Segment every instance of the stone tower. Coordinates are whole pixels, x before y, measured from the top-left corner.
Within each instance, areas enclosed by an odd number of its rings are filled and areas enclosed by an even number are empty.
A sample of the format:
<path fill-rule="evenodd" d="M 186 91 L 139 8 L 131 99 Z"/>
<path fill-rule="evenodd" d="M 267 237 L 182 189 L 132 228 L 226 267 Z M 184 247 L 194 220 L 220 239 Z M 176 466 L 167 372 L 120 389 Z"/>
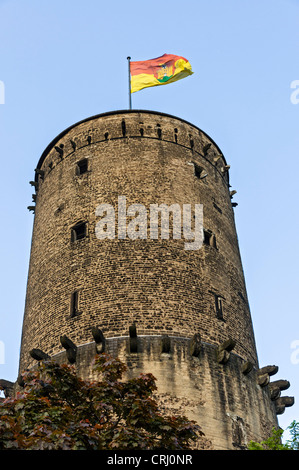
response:
<path fill-rule="evenodd" d="M 229 183 L 229 167 L 221 151 L 211 138 L 195 126 L 179 118 L 158 112 L 132 110 L 106 113 L 86 119 L 66 129 L 51 142 L 42 154 L 35 171 L 33 206 L 29 207 L 34 213 L 34 223 L 21 347 L 19 372 L 34 365 L 38 359 L 48 356 L 73 363 L 82 377 L 92 378 L 91 360 L 99 348 L 119 357 L 129 366 L 128 376 L 135 376 L 142 372 L 151 372 L 156 377 L 160 403 L 172 411 L 182 413 L 198 422 L 206 436 L 198 447 L 221 449 L 243 449 L 250 439 L 263 440 L 277 423 L 277 416 L 292 401 L 291 397 L 280 397 L 281 390 L 288 387 L 287 381 L 270 381 L 270 377 L 279 369 L 275 366 L 259 367 L 234 219 L 232 193 Z M 146 236 L 142 237 L 135 226 L 135 236 L 128 237 L 122 221 L 125 212 L 127 224 L 134 220 L 132 204 L 140 204 L 148 211 L 151 204 L 181 207 L 199 205 L 203 206 L 203 245 L 198 249 L 186 250 L 185 240 L 170 233 L 174 225 L 174 213 L 169 212 L 170 228 L 168 237 L 150 237 L 150 221 L 146 226 Z M 98 224 L 107 214 L 97 208 L 104 203 L 113 208 L 115 216 L 114 234 L 101 239 L 97 233 Z"/>

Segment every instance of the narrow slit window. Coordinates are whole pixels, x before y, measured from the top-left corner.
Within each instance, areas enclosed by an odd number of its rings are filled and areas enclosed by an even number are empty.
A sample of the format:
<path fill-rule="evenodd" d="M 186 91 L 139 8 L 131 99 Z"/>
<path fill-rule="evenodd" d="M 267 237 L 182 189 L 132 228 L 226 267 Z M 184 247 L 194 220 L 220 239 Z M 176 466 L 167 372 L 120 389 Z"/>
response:
<path fill-rule="evenodd" d="M 178 130 L 176 127 L 174 130 L 174 137 L 176 144 L 178 140 Z"/>
<path fill-rule="evenodd" d="M 87 230 L 86 229 L 86 223 L 84 222 L 78 222 L 71 230 L 71 241 L 73 242 L 82 239 L 86 237 Z"/>
<path fill-rule="evenodd" d="M 88 170 L 88 160 L 86 158 L 77 162 L 76 169 L 76 174 L 79 175 L 86 173 Z"/>
<path fill-rule="evenodd" d="M 158 137 L 161 141 L 162 137 L 162 130 L 160 124 L 157 124 L 157 131 Z"/>
<path fill-rule="evenodd" d="M 124 120 L 122 122 L 122 134 L 124 138 L 126 135 L 126 124 Z"/>
<path fill-rule="evenodd" d="M 80 313 L 79 310 L 79 291 L 77 290 L 73 292 L 71 296 L 71 316 L 72 318 L 76 316 Z"/>
<path fill-rule="evenodd" d="M 215 299 L 216 315 L 217 318 L 222 320 L 224 319 L 223 314 L 223 298 L 221 296 L 217 295 L 215 295 Z"/>
<path fill-rule="evenodd" d="M 193 151 L 194 145 L 194 141 L 191 134 L 189 136 L 190 142 L 190 146 Z"/>
<path fill-rule="evenodd" d="M 225 322 L 224 315 L 224 304 L 225 298 L 217 293 L 211 290 L 209 290 L 209 293 L 213 295 L 214 299 L 215 306 L 215 310 L 216 318 Z"/>

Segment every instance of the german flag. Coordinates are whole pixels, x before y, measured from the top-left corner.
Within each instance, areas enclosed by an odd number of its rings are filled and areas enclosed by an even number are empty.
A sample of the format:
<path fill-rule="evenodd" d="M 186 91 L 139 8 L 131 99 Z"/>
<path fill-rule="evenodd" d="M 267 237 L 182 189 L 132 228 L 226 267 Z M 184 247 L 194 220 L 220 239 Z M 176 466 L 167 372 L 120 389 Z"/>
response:
<path fill-rule="evenodd" d="M 168 84 L 186 77 L 193 74 L 191 66 L 188 60 L 180 56 L 169 54 L 165 54 L 160 57 L 144 61 L 136 61 L 130 63 L 131 85 L 131 94 L 144 88 L 149 87 Z"/>

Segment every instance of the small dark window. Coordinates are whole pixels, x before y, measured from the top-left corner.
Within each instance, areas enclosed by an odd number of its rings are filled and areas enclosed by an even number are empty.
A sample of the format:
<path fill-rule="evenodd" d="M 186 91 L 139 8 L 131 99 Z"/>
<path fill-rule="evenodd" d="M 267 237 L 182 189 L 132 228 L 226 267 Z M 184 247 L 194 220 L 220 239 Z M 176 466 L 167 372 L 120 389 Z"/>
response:
<path fill-rule="evenodd" d="M 126 135 L 126 124 L 124 120 L 122 120 L 122 134 L 124 138 Z"/>
<path fill-rule="evenodd" d="M 242 293 L 243 292 L 238 291 L 238 294 L 243 301 L 246 302 L 245 298 Z"/>
<path fill-rule="evenodd" d="M 216 242 L 216 238 L 212 231 L 204 229 L 204 239 L 203 241 L 204 245 L 213 246 L 211 247 L 217 248 Z"/>
<path fill-rule="evenodd" d="M 191 133 L 189 136 L 190 142 L 190 146 L 193 151 L 194 146 L 194 142 Z"/>
<path fill-rule="evenodd" d="M 74 242 L 74 241 L 82 239 L 86 237 L 86 223 L 84 222 L 78 222 L 71 230 L 71 241 Z"/>
<path fill-rule="evenodd" d="M 71 304 L 70 313 L 72 318 L 80 314 L 79 309 L 79 291 L 77 290 L 73 292 L 71 296 Z"/>
<path fill-rule="evenodd" d="M 201 178 L 200 177 L 202 170 L 199 166 L 195 165 L 194 166 L 194 173 L 197 178 Z"/>
<path fill-rule="evenodd" d="M 157 124 L 157 130 L 158 138 L 161 139 L 162 139 L 162 130 L 160 124 Z"/>
<path fill-rule="evenodd" d="M 79 175 L 86 173 L 88 169 L 88 161 L 87 159 L 83 159 L 78 162 L 77 163 L 76 170 L 76 174 Z"/>
<path fill-rule="evenodd" d="M 222 214 L 222 211 L 220 207 L 214 202 L 213 201 L 213 205 L 216 210 L 221 214 Z"/>
<path fill-rule="evenodd" d="M 176 127 L 174 130 L 174 135 L 175 141 L 177 144 L 178 136 L 178 130 Z"/>
<path fill-rule="evenodd" d="M 209 290 L 209 292 L 213 295 L 215 303 L 215 309 L 216 317 L 221 320 L 225 321 L 224 317 L 223 306 L 223 302 L 225 299 L 224 297 L 213 291 Z"/>
<path fill-rule="evenodd" d="M 208 175 L 204 169 L 195 163 L 194 166 L 194 173 L 197 178 L 202 179 L 206 178 Z"/>
<path fill-rule="evenodd" d="M 215 299 L 216 315 L 217 318 L 223 320 L 223 298 L 221 296 L 215 295 Z"/>
<path fill-rule="evenodd" d="M 140 121 L 139 123 L 140 125 L 140 129 L 139 129 L 141 137 L 143 137 L 144 133 L 144 128 L 143 127 L 144 123 Z"/>
<path fill-rule="evenodd" d="M 211 231 L 207 230 L 204 229 L 204 238 L 203 243 L 206 245 L 211 245 L 212 233 Z"/>
<path fill-rule="evenodd" d="M 204 238 L 203 243 L 206 245 L 210 245 L 210 244 L 212 233 L 204 229 Z"/>

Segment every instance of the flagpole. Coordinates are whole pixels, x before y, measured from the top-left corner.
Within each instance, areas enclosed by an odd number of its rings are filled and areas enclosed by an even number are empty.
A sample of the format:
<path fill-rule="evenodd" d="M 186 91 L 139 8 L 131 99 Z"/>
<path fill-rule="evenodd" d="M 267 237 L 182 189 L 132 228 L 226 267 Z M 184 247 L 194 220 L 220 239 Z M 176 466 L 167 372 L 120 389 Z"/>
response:
<path fill-rule="evenodd" d="M 128 63 L 128 74 L 129 90 L 129 109 L 132 109 L 131 91 L 131 85 L 130 68 L 130 63 L 131 57 L 129 56 L 127 57 Z"/>

